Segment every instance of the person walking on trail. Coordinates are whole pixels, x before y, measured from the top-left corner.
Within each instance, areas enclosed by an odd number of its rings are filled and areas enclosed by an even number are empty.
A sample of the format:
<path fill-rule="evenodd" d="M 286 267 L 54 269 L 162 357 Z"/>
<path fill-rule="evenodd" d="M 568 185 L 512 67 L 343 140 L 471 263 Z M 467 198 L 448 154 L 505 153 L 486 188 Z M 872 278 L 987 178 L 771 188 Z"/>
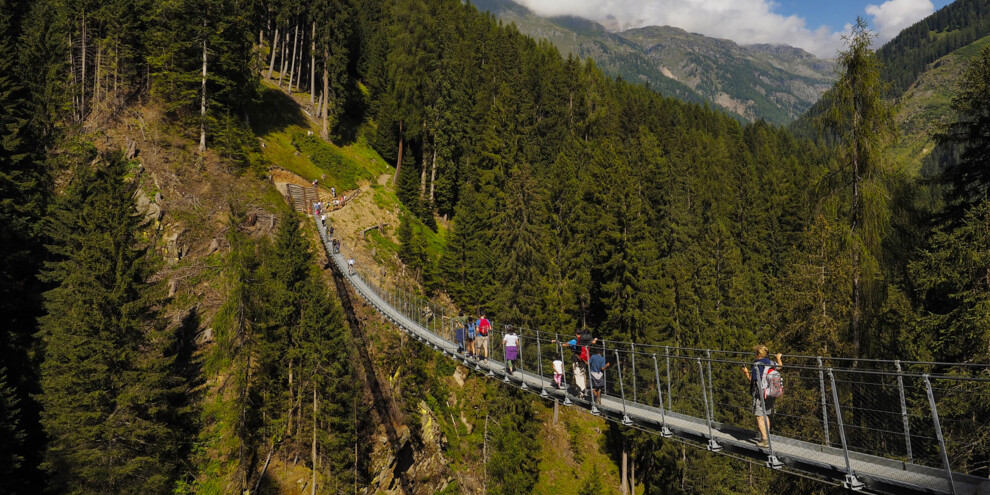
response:
<path fill-rule="evenodd" d="M 476 356 L 475 342 L 476 334 L 476 325 L 474 317 L 469 317 L 465 331 L 465 340 L 468 358 Z"/>
<path fill-rule="evenodd" d="M 602 392 L 605 386 L 605 370 L 611 366 L 611 363 L 607 363 L 603 354 L 605 349 L 598 349 L 590 358 L 590 374 L 592 388 L 595 402 L 600 405 Z"/>
<path fill-rule="evenodd" d="M 355 260 L 351 257 L 348 261 L 348 269 L 349 275 L 353 276 L 354 274 L 354 268 Z"/>
<path fill-rule="evenodd" d="M 504 348 L 504 353 L 506 365 L 506 374 L 512 374 L 515 370 L 515 361 L 519 356 L 519 338 L 516 334 L 513 325 L 506 325 L 506 332 L 503 338 L 502 344 Z"/>
<path fill-rule="evenodd" d="M 558 355 L 552 363 L 553 371 L 553 378 L 555 383 L 558 390 L 562 388 L 562 381 L 564 369 L 564 364 L 562 356 Z"/>
<path fill-rule="evenodd" d="M 331 196 L 332 198 L 336 198 L 336 192 L 335 187 L 331 187 Z"/>
<path fill-rule="evenodd" d="M 466 325 L 462 312 L 459 317 L 455 319 L 454 324 L 456 328 L 456 339 L 458 346 L 458 352 L 462 354 L 465 352 L 465 329 Z"/>
<path fill-rule="evenodd" d="M 768 348 L 761 344 L 754 347 L 756 361 L 752 366 L 752 372 L 749 366 L 743 366 L 742 370 L 750 384 L 750 393 L 753 399 L 753 412 L 756 417 L 761 439 L 757 444 L 758 447 L 765 448 L 769 447 L 768 434 L 770 426 L 769 415 L 773 413 L 775 398 L 765 395 L 766 385 L 764 378 L 770 369 L 782 367 L 781 352 L 775 355 L 776 363 L 768 357 Z"/>
<path fill-rule="evenodd" d="M 491 325 L 483 310 L 480 314 L 480 318 L 478 321 L 477 335 L 475 339 L 475 347 L 479 355 L 483 354 L 482 361 L 487 361 L 489 354 L 489 334 L 491 330 Z"/>

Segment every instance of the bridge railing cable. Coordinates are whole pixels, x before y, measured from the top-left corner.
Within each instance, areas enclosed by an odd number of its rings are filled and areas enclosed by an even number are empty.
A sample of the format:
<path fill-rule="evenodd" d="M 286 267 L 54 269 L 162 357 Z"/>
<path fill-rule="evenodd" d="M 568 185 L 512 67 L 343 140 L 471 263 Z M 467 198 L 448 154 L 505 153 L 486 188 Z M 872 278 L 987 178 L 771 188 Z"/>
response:
<path fill-rule="evenodd" d="M 953 363 L 784 355 L 784 396 L 776 402 L 770 428 L 773 440 L 790 439 L 821 446 L 820 462 L 849 466 L 847 479 L 857 480 L 853 462 L 860 452 L 945 471 L 944 483 L 951 484 L 952 472 L 990 477 L 990 365 L 979 363 Z M 625 416 L 627 409 L 645 406 L 663 414 L 676 414 L 700 419 L 710 430 L 709 449 L 720 449 L 716 431 L 754 431 L 753 394 L 741 368 L 753 366 L 750 352 L 678 347 L 598 339 L 590 348 L 592 353 L 602 353 L 608 363 L 602 395 Z M 326 229 L 317 222 L 327 251 L 337 256 L 332 259 L 352 278 L 358 279 L 386 305 L 427 331 L 418 337 L 478 370 L 483 369 L 479 361 L 452 352 L 456 331 L 451 307 L 430 300 L 415 287 L 385 273 L 383 269 L 356 261 L 355 253 L 344 243 L 333 244 Z M 590 401 L 590 372 L 586 363 L 576 373 L 583 376 L 588 393 L 578 393 L 573 353 L 565 344 L 571 336 L 516 325 L 519 348 L 516 369 L 536 376 L 534 391 L 548 397 L 547 391 L 555 391 L 552 362 L 559 358 L 565 363 L 563 384 L 569 391 L 562 398 Z M 493 320 L 487 346 L 490 362 L 504 365 L 505 323 Z M 930 486 L 933 491 L 944 490 L 945 486 Z M 497 366 L 483 368 L 491 375 Z M 786 448 L 772 443 L 770 449 Z M 514 376 L 516 383 L 527 381 Z"/>

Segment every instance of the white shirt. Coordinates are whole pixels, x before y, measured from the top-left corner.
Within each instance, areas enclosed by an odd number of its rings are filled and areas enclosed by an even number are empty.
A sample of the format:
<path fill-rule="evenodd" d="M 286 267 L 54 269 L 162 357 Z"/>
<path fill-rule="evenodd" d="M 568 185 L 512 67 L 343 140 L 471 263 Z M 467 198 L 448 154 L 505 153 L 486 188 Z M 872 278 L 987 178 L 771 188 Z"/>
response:
<path fill-rule="evenodd" d="M 506 347 L 517 347 L 519 338 L 517 335 L 511 334 L 506 334 L 503 338 L 503 342 Z"/>
<path fill-rule="evenodd" d="M 553 369 L 555 374 L 563 374 L 563 369 L 564 365 L 563 361 L 559 360 L 554 360 L 553 363 Z"/>

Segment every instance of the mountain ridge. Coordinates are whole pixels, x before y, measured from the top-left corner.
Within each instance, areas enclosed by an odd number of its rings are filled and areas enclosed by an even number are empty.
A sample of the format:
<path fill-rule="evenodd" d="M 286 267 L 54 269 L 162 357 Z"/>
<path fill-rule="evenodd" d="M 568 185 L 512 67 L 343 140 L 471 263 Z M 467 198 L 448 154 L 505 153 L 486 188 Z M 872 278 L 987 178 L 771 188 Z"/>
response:
<path fill-rule="evenodd" d="M 709 37 L 670 26 L 650 26 L 617 31 L 591 20 L 573 16 L 540 17 L 525 7 L 510 0 L 480 0 L 475 6 L 492 14 L 505 23 L 513 23 L 524 34 L 548 40 L 564 54 L 593 59 L 597 65 L 611 75 L 646 84 L 661 93 L 694 103 L 707 103 L 722 109 L 743 121 L 767 120 L 779 124 L 790 123 L 811 107 L 832 83 L 832 62 L 818 58 L 799 48 L 774 44 L 741 45 L 730 40 Z"/>

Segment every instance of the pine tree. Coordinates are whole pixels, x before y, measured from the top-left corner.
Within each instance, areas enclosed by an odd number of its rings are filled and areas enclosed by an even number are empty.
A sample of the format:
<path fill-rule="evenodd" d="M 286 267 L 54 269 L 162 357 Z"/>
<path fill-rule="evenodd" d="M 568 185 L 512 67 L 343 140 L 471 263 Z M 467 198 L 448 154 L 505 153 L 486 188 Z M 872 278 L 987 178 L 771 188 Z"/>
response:
<path fill-rule="evenodd" d="M 22 488 L 17 480 L 24 465 L 24 451 L 26 440 L 26 433 L 21 423 L 21 417 L 20 403 L 15 390 L 8 384 L 6 368 L 0 367 L 0 454 L 0 475 L 12 481 L 8 488 L 14 491 Z"/>
<path fill-rule="evenodd" d="M 167 492 L 175 478 L 181 438 L 175 429 L 174 393 L 183 384 L 170 370 L 172 359 L 167 353 L 171 339 L 158 325 L 153 305 L 158 289 L 147 281 L 150 266 L 147 252 L 135 243 L 138 218 L 132 215 L 134 186 L 123 181 L 126 165 L 119 154 L 103 157 L 96 171 L 80 167 L 78 178 L 55 210 L 51 233 L 54 242 L 49 249 L 53 260 L 46 265 L 45 280 L 56 286 L 45 294 L 45 315 L 41 320 L 40 335 L 46 347 L 42 367 L 42 422 L 50 441 L 45 463 L 53 488 L 100 492 Z"/>
<path fill-rule="evenodd" d="M 528 164 L 523 163 L 511 169 L 507 185 L 505 206 L 496 220 L 497 229 L 493 252 L 498 262 L 496 271 L 497 289 L 493 302 L 500 318 L 527 327 L 531 325 L 533 317 L 540 313 L 542 300 L 539 283 L 546 271 L 546 241 L 543 228 L 546 216 L 546 205 Z"/>
<path fill-rule="evenodd" d="M 29 394 L 37 393 L 38 372 L 30 356 L 36 345 L 33 335 L 37 330 L 36 319 L 41 312 L 41 286 L 37 278 L 43 257 L 41 217 L 47 206 L 46 178 L 39 152 L 39 126 L 32 126 L 32 117 L 37 123 L 43 120 L 37 100 L 33 95 L 19 63 L 26 58 L 19 49 L 23 22 L 29 6 L 29 2 L 0 0 L 0 51 L 6 55 L 0 58 L 0 324 L 0 367 L 7 369 L 0 390 L 0 438 L 0 470 L 8 488 L 14 492 L 35 488 L 42 483 L 37 467 L 43 446 L 41 427 L 38 423 L 38 406 Z"/>
<path fill-rule="evenodd" d="M 969 64 L 964 75 L 959 92 L 952 101 L 952 108 L 957 113 L 956 121 L 951 124 L 947 133 L 939 136 L 940 142 L 953 145 L 960 148 L 958 163 L 952 165 L 943 170 L 939 179 L 950 187 L 948 201 L 950 217 L 958 219 L 970 207 L 982 201 L 990 188 L 990 164 L 988 158 L 990 151 L 990 91 L 990 48 L 985 48 Z"/>
<path fill-rule="evenodd" d="M 840 54 L 839 63 L 840 77 L 832 91 L 831 105 L 824 114 L 823 121 L 827 129 L 834 133 L 839 142 L 840 168 L 851 187 L 847 217 L 849 224 L 852 276 L 852 298 L 849 330 L 853 356 L 862 355 L 865 300 L 864 292 L 876 288 L 878 273 L 876 266 L 876 256 L 888 222 L 887 195 L 885 177 L 889 173 L 884 152 L 894 139 L 895 129 L 890 107 L 884 98 L 886 86 L 880 79 L 880 64 L 870 46 L 876 35 L 869 31 L 864 20 L 859 18 L 847 40 L 847 49 Z"/>

